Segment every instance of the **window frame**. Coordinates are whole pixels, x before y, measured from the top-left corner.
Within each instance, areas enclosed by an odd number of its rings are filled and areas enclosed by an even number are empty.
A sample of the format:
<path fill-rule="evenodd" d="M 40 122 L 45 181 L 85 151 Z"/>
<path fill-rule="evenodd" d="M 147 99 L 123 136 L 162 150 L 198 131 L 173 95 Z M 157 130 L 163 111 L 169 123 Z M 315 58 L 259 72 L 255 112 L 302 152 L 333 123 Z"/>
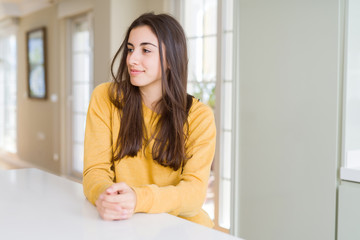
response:
<path fill-rule="evenodd" d="M 90 43 L 89 76 L 90 79 L 89 84 L 90 84 L 89 91 L 89 98 L 91 95 L 91 93 L 94 87 L 94 67 L 93 63 L 94 49 L 94 36 L 93 15 L 92 10 L 88 12 L 83 13 L 67 18 L 66 21 L 66 30 L 67 36 L 66 43 L 66 51 L 67 53 L 65 57 L 67 59 L 65 68 L 67 73 L 65 90 L 66 94 L 66 149 L 66 162 L 64 167 L 65 175 L 76 180 L 80 181 L 82 178 L 82 172 L 77 171 L 74 167 L 73 156 L 74 147 L 73 136 L 73 124 L 74 126 L 73 113 L 74 112 L 73 105 L 74 100 L 73 93 L 73 55 L 74 53 L 72 47 L 73 23 L 77 21 L 87 21 L 89 25 L 90 38 L 89 39 Z"/>
<path fill-rule="evenodd" d="M 224 7 L 226 0 L 217 0 L 217 16 L 216 49 L 217 53 L 216 72 L 215 83 L 216 81 L 215 94 L 216 98 L 215 111 L 216 127 L 218 132 L 217 137 L 216 150 L 214 158 L 214 166 L 215 184 L 214 191 L 215 195 L 214 204 L 214 217 L 215 229 L 228 233 L 234 234 L 234 227 L 236 227 L 234 214 L 231 210 L 235 208 L 236 201 L 234 198 L 234 191 L 236 184 L 234 165 L 235 162 L 234 157 L 236 157 L 234 139 L 236 139 L 236 134 L 234 126 L 235 120 L 237 119 L 234 110 L 235 106 L 234 97 L 232 99 L 231 128 L 226 130 L 224 127 L 223 110 L 224 112 L 223 104 L 226 104 L 224 99 L 225 95 L 223 85 L 226 82 L 231 82 L 232 86 L 232 96 L 234 96 L 234 88 L 235 78 L 234 72 L 232 69 L 232 76 L 230 80 L 225 78 L 224 74 L 225 70 L 224 61 L 227 56 L 225 56 L 226 53 L 224 45 L 225 39 L 225 32 L 228 32 L 224 26 L 226 14 L 224 13 L 225 9 Z M 224 163 L 220 161 L 223 151 L 224 146 L 223 135 L 225 131 L 231 131 L 231 154 L 230 152 L 231 159 L 230 166 L 231 170 L 230 185 L 230 218 L 229 220 L 230 224 L 229 229 L 223 227 L 219 225 L 220 197 L 221 188 L 220 185 L 221 171 L 224 167 Z M 179 21 L 184 25 L 184 13 L 185 9 L 183 1 L 175 7 L 181 10 L 177 11 Z M 232 33 L 232 45 L 235 46 L 234 35 L 234 20 L 233 20 Z M 231 57 L 235 59 L 235 50 Z M 236 1 L 232 1 L 234 6 Z M 233 19 L 236 18 L 233 14 Z M 234 60 L 233 61 L 233 67 L 234 65 Z"/>
<path fill-rule="evenodd" d="M 348 106 L 348 91 L 347 86 L 348 88 L 349 74 L 348 70 L 349 64 L 349 44 L 348 44 L 350 36 L 349 24 L 350 12 L 349 5 L 351 0 L 343 0 L 344 8 L 344 16 L 341 16 L 341 20 L 345 22 L 341 25 L 344 27 L 340 31 L 341 36 L 343 36 L 341 40 L 343 47 L 342 51 L 340 55 L 343 59 L 343 72 L 342 76 L 343 78 L 342 93 L 341 99 L 342 97 L 342 114 L 341 125 L 342 135 L 341 154 L 341 158 L 340 179 L 342 180 L 356 182 L 360 183 L 360 168 L 356 168 L 348 167 L 347 160 L 347 137 L 346 139 L 347 128 L 346 124 L 348 115 L 347 116 Z M 360 3 L 359 6 L 360 9 Z"/>

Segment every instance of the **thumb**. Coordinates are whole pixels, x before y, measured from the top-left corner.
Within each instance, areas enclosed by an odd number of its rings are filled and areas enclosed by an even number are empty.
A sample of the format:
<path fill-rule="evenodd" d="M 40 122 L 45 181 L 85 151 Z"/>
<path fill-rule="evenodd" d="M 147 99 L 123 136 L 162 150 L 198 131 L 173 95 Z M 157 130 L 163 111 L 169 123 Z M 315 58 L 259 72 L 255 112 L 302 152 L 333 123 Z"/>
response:
<path fill-rule="evenodd" d="M 118 194 L 123 193 L 127 191 L 129 187 L 126 183 L 122 182 L 118 183 L 116 183 L 114 184 L 106 190 L 106 193 L 109 194 Z"/>

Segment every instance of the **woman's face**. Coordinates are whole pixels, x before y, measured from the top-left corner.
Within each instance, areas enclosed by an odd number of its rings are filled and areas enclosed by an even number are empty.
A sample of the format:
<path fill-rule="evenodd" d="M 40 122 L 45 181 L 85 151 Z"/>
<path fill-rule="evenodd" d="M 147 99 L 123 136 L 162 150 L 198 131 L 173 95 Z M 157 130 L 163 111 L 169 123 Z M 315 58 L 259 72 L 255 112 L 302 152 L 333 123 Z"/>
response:
<path fill-rule="evenodd" d="M 137 86 L 143 91 L 152 92 L 159 92 L 161 89 L 161 68 L 159 51 L 158 40 L 156 36 L 152 31 L 150 27 L 145 25 L 137 27 L 131 30 L 128 41 L 127 45 L 128 51 L 126 60 L 131 83 L 132 85 Z"/>

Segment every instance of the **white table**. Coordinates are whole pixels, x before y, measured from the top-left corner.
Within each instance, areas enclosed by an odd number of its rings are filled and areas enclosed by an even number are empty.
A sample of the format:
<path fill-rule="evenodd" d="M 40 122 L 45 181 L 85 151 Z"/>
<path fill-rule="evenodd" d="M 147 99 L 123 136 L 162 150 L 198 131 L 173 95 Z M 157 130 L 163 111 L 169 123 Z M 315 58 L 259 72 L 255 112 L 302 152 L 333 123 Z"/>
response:
<path fill-rule="evenodd" d="M 84 197 L 81 184 L 48 173 L 37 169 L 22 169 L 18 170 L 0 170 L 0 239 L 9 240 L 16 239 L 55 239 L 70 240 L 89 239 L 114 240 L 118 239 L 141 240 L 152 239 L 156 240 L 169 239 L 173 240 L 200 239 L 209 240 L 213 239 L 230 240 L 240 239 L 223 233 L 182 219 L 168 214 L 135 214 L 130 220 L 116 221 L 105 221 L 100 218 L 95 207 L 88 202 Z"/>

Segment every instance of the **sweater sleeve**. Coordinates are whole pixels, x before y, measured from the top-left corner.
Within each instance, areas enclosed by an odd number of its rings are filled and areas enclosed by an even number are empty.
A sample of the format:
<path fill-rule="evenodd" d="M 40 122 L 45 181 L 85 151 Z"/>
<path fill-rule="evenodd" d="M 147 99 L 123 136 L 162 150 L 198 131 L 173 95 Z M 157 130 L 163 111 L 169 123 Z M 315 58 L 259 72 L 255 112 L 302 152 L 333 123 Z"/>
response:
<path fill-rule="evenodd" d="M 94 89 L 91 97 L 87 115 L 86 124 L 84 144 L 84 159 L 83 182 L 83 186 L 84 194 L 91 203 L 94 204 L 100 194 L 113 184 L 114 178 L 114 173 L 112 169 L 112 143 L 111 120 L 111 104 L 108 94 L 108 83 L 100 85 Z"/>
<path fill-rule="evenodd" d="M 216 130 L 213 112 L 209 107 L 201 103 L 196 103 L 189 115 L 189 138 L 186 146 L 190 157 L 184 166 L 180 181 L 176 186 L 170 185 L 171 186 L 160 187 L 156 185 L 149 185 L 133 187 L 137 197 L 137 202 L 135 212 L 158 213 L 165 212 L 184 217 L 192 217 L 196 215 L 200 212 L 206 196 L 209 174 L 215 151 Z"/>

